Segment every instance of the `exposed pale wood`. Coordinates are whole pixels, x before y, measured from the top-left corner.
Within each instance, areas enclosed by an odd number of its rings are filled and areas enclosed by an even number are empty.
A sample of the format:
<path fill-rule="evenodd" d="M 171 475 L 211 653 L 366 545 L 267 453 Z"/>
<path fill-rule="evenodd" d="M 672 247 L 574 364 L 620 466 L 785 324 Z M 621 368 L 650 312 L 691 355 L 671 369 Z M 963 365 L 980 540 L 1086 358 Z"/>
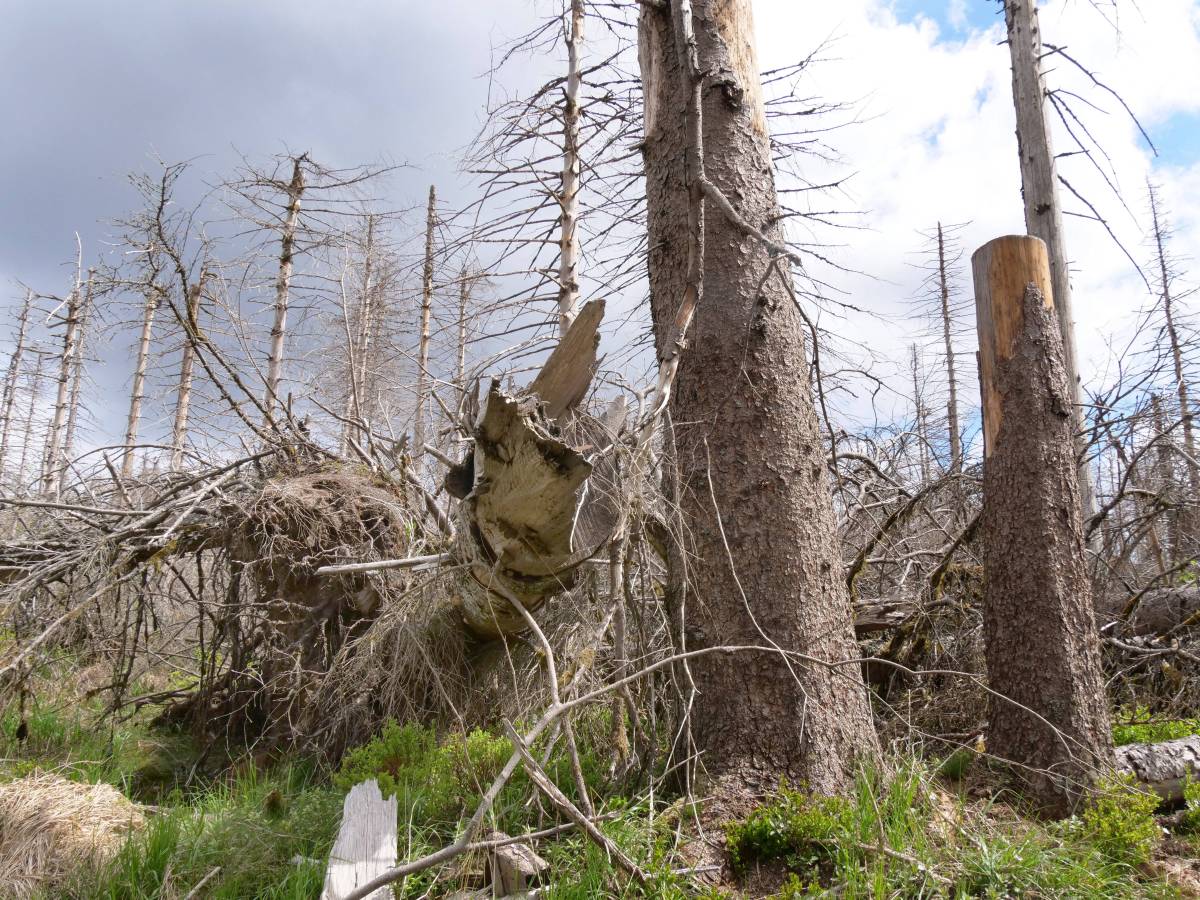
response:
<path fill-rule="evenodd" d="M 605 301 L 597 299 L 587 303 L 552 353 L 531 385 L 529 390 L 538 395 L 546 405 L 546 415 L 557 422 L 584 398 L 596 371 L 599 340 L 599 327 L 605 311 Z"/>
<path fill-rule="evenodd" d="M 0 428 L 0 472 L 7 472 L 7 463 L 15 401 L 28 329 L 28 321 L 33 299 L 33 290 L 27 290 L 25 300 L 19 315 L 17 335 L 5 378 L 2 405 L 3 424 Z"/>
<path fill-rule="evenodd" d="M 179 470 L 182 465 L 187 433 L 196 351 L 194 344 L 190 338 L 184 341 L 176 401 L 176 407 L 172 432 L 171 470 Z M 186 303 L 186 314 L 191 330 L 199 335 L 199 321 L 202 280 L 189 287 Z"/>
<path fill-rule="evenodd" d="M 342 900 L 359 887 L 395 867 L 397 859 L 397 799 L 393 796 L 385 800 L 376 781 L 372 779 L 354 786 L 345 798 L 341 826 L 331 853 L 321 900 Z M 390 900 L 392 893 L 390 887 L 382 887 L 370 895 L 370 900 Z"/>
<path fill-rule="evenodd" d="M 563 165 L 561 189 L 558 199 L 561 206 L 558 309 L 560 337 L 566 335 L 576 314 L 580 291 L 578 266 L 580 255 L 578 228 L 580 213 L 579 199 L 581 164 L 579 149 L 580 139 L 580 91 L 582 83 L 581 62 L 585 15 L 584 0 L 570 0 L 570 24 L 565 35 L 568 54 L 568 69 L 563 108 Z"/>
<path fill-rule="evenodd" d="M 294 267 L 295 243 L 298 230 L 302 198 L 305 188 L 303 165 L 307 158 L 306 154 L 293 158 L 293 174 L 287 189 L 288 205 L 280 236 L 280 252 L 268 364 L 266 391 L 264 401 L 266 416 L 265 427 L 270 428 L 275 403 L 279 400 L 278 394 L 281 381 L 288 313 L 290 285 Z"/>
<path fill-rule="evenodd" d="M 1200 735 L 1152 744 L 1133 744 L 1117 747 L 1115 751 L 1118 771 L 1132 775 L 1139 782 L 1159 794 L 1166 801 L 1177 802 L 1183 799 L 1183 790 L 1187 780 L 1200 778 Z"/>
<path fill-rule="evenodd" d="M 422 276 L 422 294 L 416 394 L 416 406 L 414 424 L 414 447 L 419 449 L 425 445 L 425 416 L 429 380 L 427 370 L 429 361 L 430 329 L 433 289 L 434 263 L 434 232 L 436 225 L 436 189 L 432 184 L 429 190 L 426 221 L 425 252 Z M 419 468 L 420 455 L 415 453 L 414 457 Z"/>
<path fill-rule="evenodd" d="M 135 459 L 133 448 L 137 441 L 142 411 L 154 322 L 161 298 L 160 290 L 155 284 L 147 289 L 132 385 L 121 469 L 121 478 L 128 479 L 132 476 Z"/>
<path fill-rule="evenodd" d="M 1021 302 L 1027 283 L 1033 283 L 1041 293 L 1046 307 L 1053 308 L 1054 300 L 1049 274 L 1047 248 L 1043 241 L 1023 236 L 1008 236 L 993 240 L 978 251 L 972 258 L 976 298 L 977 327 L 980 341 L 979 365 L 983 399 L 985 457 L 990 453 L 1003 419 L 1003 401 L 995 392 L 995 370 L 998 363 L 1010 358 L 1024 321 Z"/>
<path fill-rule="evenodd" d="M 82 318 L 83 298 L 81 281 L 78 274 L 73 290 L 65 302 L 66 312 L 63 321 L 65 325 L 62 348 L 59 358 L 59 368 L 56 397 L 52 418 L 46 438 L 42 472 L 42 487 L 47 494 L 55 495 L 64 443 L 65 429 L 68 411 L 70 383 L 75 358 L 79 351 L 79 335 Z"/>
<path fill-rule="evenodd" d="M 960 472 L 962 468 L 962 455 L 958 408 L 956 364 L 952 335 L 952 318 L 950 304 L 950 288 L 944 235 L 941 222 L 937 223 L 938 282 L 948 389 L 947 412 L 947 423 L 951 461 L 951 472 Z"/>

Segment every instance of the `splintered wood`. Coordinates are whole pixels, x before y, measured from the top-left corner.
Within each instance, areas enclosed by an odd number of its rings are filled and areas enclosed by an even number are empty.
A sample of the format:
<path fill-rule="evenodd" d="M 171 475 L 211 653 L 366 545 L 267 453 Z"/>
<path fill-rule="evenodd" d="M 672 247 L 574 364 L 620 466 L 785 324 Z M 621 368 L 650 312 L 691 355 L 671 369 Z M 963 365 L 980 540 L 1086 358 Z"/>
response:
<path fill-rule="evenodd" d="M 397 800 L 395 796 L 384 799 L 376 781 L 372 779 L 354 786 L 345 799 L 342 823 L 331 854 L 321 900 L 341 900 L 359 886 L 364 885 L 396 866 L 398 838 L 397 831 Z M 370 895 L 369 900 L 390 900 L 392 893 L 391 886 L 384 886 Z"/>

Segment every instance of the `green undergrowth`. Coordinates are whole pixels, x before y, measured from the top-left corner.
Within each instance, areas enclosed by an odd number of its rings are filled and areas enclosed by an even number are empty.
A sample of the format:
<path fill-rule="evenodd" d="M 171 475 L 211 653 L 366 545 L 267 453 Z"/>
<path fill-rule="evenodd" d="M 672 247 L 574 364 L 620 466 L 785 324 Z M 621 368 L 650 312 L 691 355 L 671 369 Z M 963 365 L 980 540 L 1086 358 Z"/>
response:
<path fill-rule="evenodd" d="M 1116 717 L 1118 721 L 1113 727 L 1114 743 L 1119 746 L 1135 743 L 1154 743 L 1200 735 L 1200 718 L 1155 718 L 1146 707 L 1138 707 L 1132 711 Z"/>
<path fill-rule="evenodd" d="M 1167 884 L 1142 875 L 1163 834 L 1154 816 L 1157 801 L 1125 782 L 1103 784 L 1077 817 L 1058 823 L 1040 823 L 1023 818 L 999 803 L 962 800 L 940 789 L 924 763 L 907 760 L 889 780 L 874 771 L 861 774 L 848 798 L 829 798 L 786 787 L 746 819 L 726 826 L 727 847 L 734 869 L 744 880 L 763 867 L 782 866 L 790 873 L 778 897 L 788 898 L 835 895 L 845 898 L 1005 898 L 1028 897 L 1113 898 L 1163 898 L 1177 896 Z"/>

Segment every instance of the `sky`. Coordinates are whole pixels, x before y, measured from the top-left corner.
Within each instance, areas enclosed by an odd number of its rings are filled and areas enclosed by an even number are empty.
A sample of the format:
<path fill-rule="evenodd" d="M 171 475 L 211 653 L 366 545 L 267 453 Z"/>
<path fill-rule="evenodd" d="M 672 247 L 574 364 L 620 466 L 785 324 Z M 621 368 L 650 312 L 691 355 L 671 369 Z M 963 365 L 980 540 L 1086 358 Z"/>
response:
<path fill-rule="evenodd" d="M 387 200 L 396 207 L 417 205 L 433 180 L 451 200 L 464 189 L 456 174 L 456 154 L 477 131 L 492 84 L 484 75 L 497 46 L 531 26 L 550 0 L 255 0 L 123 0 L 119 2 L 0 0 L 0 117 L 7 131 L 0 143 L 0 306 L 14 307 L 19 281 L 52 294 L 67 289 L 76 231 L 88 256 L 104 253 L 111 220 L 135 204 L 124 173 L 152 167 L 155 159 L 192 159 L 201 173 L 228 173 L 240 152 L 256 159 L 288 149 L 305 150 L 331 166 L 376 162 L 407 164 L 386 183 Z M 854 122 L 831 136 L 843 164 L 812 163 L 811 178 L 851 175 L 836 203 L 855 212 L 853 229 L 823 235 L 844 271 L 824 273 L 863 314 L 823 320 L 830 328 L 850 333 L 883 360 L 899 360 L 913 335 L 905 312 L 919 289 L 919 233 L 938 222 L 969 223 L 959 234 L 966 254 L 996 235 L 1023 232 L 1007 55 L 995 0 L 754 0 L 761 68 L 783 65 L 829 42 L 803 83 L 803 92 L 851 104 Z M 1144 262 L 1145 179 L 1159 181 L 1176 230 L 1176 256 L 1200 258 L 1200 0 L 1044 0 L 1041 15 L 1045 40 L 1064 45 L 1129 103 L 1158 147 L 1157 157 L 1110 97 L 1062 64 L 1051 77 L 1102 109 L 1079 105 L 1080 115 L 1108 153 L 1119 199 L 1079 156 L 1063 162 L 1064 175 L 1096 204 L 1135 259 Z M 1149 298 L 1136 271 L 1099 224 L 1069 217 L 1067 243 L 1073 263 L 1077 325 L 1084 377 L 1103 378 L 1111 366 L 1107 343 Z M 512 69 L 511 91 L 537 83 L 554 60 L 533 58 Z M 116 359 L 100 389 L 117 395 L 129 376 Z"/>

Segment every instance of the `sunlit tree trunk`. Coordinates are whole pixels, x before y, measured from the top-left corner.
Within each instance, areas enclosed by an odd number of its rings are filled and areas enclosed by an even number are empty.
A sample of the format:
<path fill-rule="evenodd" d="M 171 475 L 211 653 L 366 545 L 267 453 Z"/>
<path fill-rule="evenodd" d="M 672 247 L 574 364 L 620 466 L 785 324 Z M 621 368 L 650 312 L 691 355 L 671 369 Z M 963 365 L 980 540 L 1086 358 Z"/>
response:
<path fill-rule="evenodd" d="M 0 472 L 7 473 L 11 430 L 15 401 L 28 330 L 28 322 L 33 300 L 33 292 L 28 290 L 18 320 L 18 330 L 5 379 L 2 403 L 3 426 L 0 430 Z"/>
<path fill-rule="evenodd" d="M 585 13 L 583 0 L 570 0 L 570 23 L 567 30 L 568 71 L 564 102 L 563 121 L 564 127 L 563 167 L 560 202 L 561 206 L 561 221 L 558 304 L 560 335 L 565 334 L 576 314 L 579 300 L 579 255 L 578 225 L 580 212 L 579 196 L 581 167 L 579 147 L 580 139 L 580 123 L 581 53 L 584 36 Z"/>
<path fill-rule="evenodd" d="M 158 288 L 153 286 L 147 290 L 132 386 L 124 445 L 125 449 L 121 469 L 122 478 L 129 479 L 133 473 L 135 459 L 134 448 L 138 438 L 153 331 L 154 320 L 160 303 L 160 294 Z"/>
<path fill-rule="evenodd" d="M 266 412 L 266 426 L 270 428 L 276 402 L 280 400 L 279 394 L 284 356 L 290 286 L 294 267 L 295 245 L 300 216 L 301 202 L 305 187 L 303 167 L 304 156 L 293 159 L 293 174 L 287 189 L 288 205 L 280 236 L 280 253 L 274 303 L 274 314 L 269 352 L 266 390 L 264 401 Z"/>
<path fill-rule="evenodd" d="M 185 337 L 182 354 L 180 373 L 176 397 L 176 406 L 172 432 L 172 445 L 171 470 L 176 471 L 182 468 L 183 456 L 187 438 L 189 414 L 193 385 L 196 350 L 190 337 Z M 186 300 L 186 315 L 192 331 L 199 334 L 199 314 L 203 279 L 190 286 Z"/>

